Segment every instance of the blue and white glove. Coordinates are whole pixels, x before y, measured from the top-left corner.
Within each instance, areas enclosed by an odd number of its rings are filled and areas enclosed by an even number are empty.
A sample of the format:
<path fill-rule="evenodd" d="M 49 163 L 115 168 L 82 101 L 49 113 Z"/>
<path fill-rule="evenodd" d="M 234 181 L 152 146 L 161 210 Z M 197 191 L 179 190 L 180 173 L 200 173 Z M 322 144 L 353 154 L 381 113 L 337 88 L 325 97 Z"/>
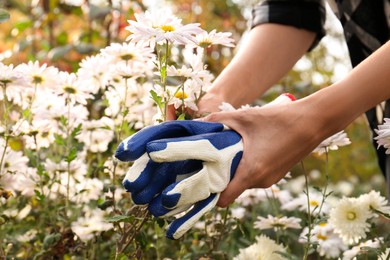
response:
<path fill-rule="evenodd" d="M 229 130 L 222 124 L 196 121 L 171 121 L 155 126 L 145 128 L 122 142 L 117 149 L 116 156 L 121 161 L 135 161 L 133 165 L 129 170 L 123 182 L 124 186 L 132 195 L 133 201 L 137 204 L 148 204 L 149 211 L 155 216 L 168 217 L 185 211 L 192 207 L 192 209 L 183 216 L 173 221 L 169 226 L 167 232 L 167 237 L 174 239 L 179 238 L 191 228 L 201 217 L 215 206 L 219 197 L 219 193 L 224 190 L 233 176 L 240 161 L 243 147 L 241 138 L 235 131 Z M 291 95 L 283 95 L 270 103 L 279 103 L 294 100 Z"/>
<path fill-rule="evenodd" d="M 154 197 L 162 192 L 169 185 L 181 179 L 188 177 L 189 174 L 199 171 L 202 167 L 201 161 L 191 160 L 180 161 L 169 163 L 157 163 L 151 160 L 146 152 L 147 144 L 152 141 L 172 137 L 186 137 L 200 134 L 221 132 L 225 129 L 224 125 L 219 123 L 209 123 L 193 121 L 171 121 L 154 126 L 150 126 L 145 128 L 121 142 L 116 151 L 115 157 L 121 161 L 134 161 L 134 163 L 127 173 L 123 183 L 126 190 L 131 193 L 133 201 L 137 204 L 149 204 Z"/>

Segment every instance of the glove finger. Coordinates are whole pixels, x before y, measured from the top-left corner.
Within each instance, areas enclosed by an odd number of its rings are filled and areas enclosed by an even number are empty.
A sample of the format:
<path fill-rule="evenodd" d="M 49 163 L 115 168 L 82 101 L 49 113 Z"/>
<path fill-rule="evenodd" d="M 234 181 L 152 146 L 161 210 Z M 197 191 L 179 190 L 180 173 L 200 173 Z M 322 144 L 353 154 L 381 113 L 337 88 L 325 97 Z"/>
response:
<path fill-rule="evenodd" d="M 151 201 L 148 206 L 148 209 L 151 214 L 156 217 L 167 217 L 175 215 L 186 211 L 193 206 L 191 205 L 193 204 L 185 205 L 181 206 L 174 209 L 168 209 L 162 205 L 161 200 L 161 194 L 160 194 Z"/>
<path fill-rule="evenodd" d="M 206 168 L 203 168 L 202 170 L 195 174 L 181 181 L 173 183 L 164 189 L 161 196 L 161 202 L 164 207 L 168 209 L 173 209 L 185 205 L 193 204 L 197 202 L 205 199 L 210 196 L 209 179 L 207 176 L 208 173 Z"/>
<path fill-rule="evenodd" d="M 185 137 L 162 139 L 149 142 L 146 149 L 151 159 L 156 162 L 163 162 L 178 161 L 192 159 L 212 162 L 220 159 L 220 150 L 238 143 L 241 141 L 241 136 L 236 132 L 231 130 L 221 131 L 223 132 L 202 134 Z"/>
<path fill-rule="evenodd" d="M 153 175 L 154 170 L 159 164 L 155 162 L 151 161 L 146 153 L 137 160 L 134 163 L 128 170 L 124 179 L 122 183 L 127 192 L 133 193 L 137 192 L 145 187 L 150 181 Z"/>
<path fill-rule="evenodd" d="M 154 167 L 153 169 L 152 176 L 147 183 L 142 183 L 142 187 L 137 187 L 137 191 L 132 192 L 132 198 L 135 204 L 139 204 L 143 205 L 151 202 L 154 197 L 159 194 L 168 186 L 177 181 L 181 179 L 187 178 L 201 169 L 202 165 L 201 161 L 191 160 L 187 160 L 183 161 L 169 163 L 165 163 L 156 165 L 150 165 Z"/>
<path fill-rule="evenodd" d="M 192 209 L 183 216 L 173 221 L 168 227 L 166 234 L 167 237 L 171 239 L 178 239 L 184 235 L 189 229 L 193 227 L 196 222 L 205 214 L 214 208 L 219 198 L 219 193 L 215 193 L 210 195 L 207 199 L 200 201 L 194 205 Z"/>
<path fill-rule="evenodd" d="M 185 120 L 181 121 L 171 121 L 162 123 L 158 125 L 146 127 L 141 130 L 133 135 L 127 138 L 120 143 L 115 153 L 115 157 L 121 161 L 134 161 L 145 153 L 145 147 L 148 142 L 154 140 L 173 137 L 188 136 L 201 134 L 206 133 L 219 132 L 224 130 L 224 125 L 220 123 L 208 122 L 193 121 L 189 120 Z"/>

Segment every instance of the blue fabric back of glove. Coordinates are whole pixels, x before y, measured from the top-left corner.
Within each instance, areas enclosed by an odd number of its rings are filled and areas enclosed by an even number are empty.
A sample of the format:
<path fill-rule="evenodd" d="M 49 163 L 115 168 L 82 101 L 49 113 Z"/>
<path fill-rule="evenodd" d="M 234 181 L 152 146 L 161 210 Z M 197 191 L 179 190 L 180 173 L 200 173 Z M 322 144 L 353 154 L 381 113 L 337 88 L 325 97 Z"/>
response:
<path fill-rule="evenodd" d="M 158 125 L 146 127 L 130 137 L 121 142 L 116 150 L 115 157 L 121 161 L 134 161 L 144 154 L 146 145 L 148 142 L 159 139 L 175 137 L 182 137 L 210 133 L 223 131 L 224 125 L 220 123 L 205 122 L 186 120 L 184 121 L 171 121 L 162 123 Z"/>

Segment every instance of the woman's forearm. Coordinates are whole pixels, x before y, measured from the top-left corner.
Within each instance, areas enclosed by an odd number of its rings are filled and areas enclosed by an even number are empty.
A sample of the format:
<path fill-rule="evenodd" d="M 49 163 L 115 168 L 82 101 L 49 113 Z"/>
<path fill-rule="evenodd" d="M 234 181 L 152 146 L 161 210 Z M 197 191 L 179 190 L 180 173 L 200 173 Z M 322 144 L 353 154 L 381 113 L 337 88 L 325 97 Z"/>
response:
<path fill-rule="evenodd" d="M 213 86 L 201 101 L 200 106 L 201 110 L 206 110 L 213 106 L 209 103 L 217 103 L 216 108 L 223 101 L 231 104 L 236 107 L 246 104 L 252 103 L 255 99 L 259 97 L 285 75 L 302 55 L 309 49 L 315 38 L 315 33 L 289 26 L 277 24 L 262 24 L 251 30 L 245 42 L 231 62 L 222 72 L 214 82 Z M 206 112 L 214 112 L 212 111 L 203 111 Z M 218 102 L 212 102 L 213 100 Z"/>
<path fill-rule="evenodd" d="M 301 100 L 300 102 L 307 102 L 313 107 L 312 112 L 318 114 L 314 117 L 321 118 L 324 125 L 324 135 L 330 135 L 345 128 L 350 123 L 360 115 L 371 108 L 383 101 L 390 98 L 390 42 L 387 43 L 356 67 L 344 79 Z"/>

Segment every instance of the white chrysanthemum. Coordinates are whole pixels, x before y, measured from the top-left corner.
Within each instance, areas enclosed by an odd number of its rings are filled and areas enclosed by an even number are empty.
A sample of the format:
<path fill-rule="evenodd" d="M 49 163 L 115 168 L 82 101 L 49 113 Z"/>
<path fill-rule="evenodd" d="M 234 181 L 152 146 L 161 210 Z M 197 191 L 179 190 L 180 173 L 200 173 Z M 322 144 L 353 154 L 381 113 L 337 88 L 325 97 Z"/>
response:
<path fill-rule="evenodd" d="M 231 215 L 232 217 L 237 219 L 241 219 L 245 216 L 246 212 L 246 209 L 243 207 L 234 207 L 236 208 L 231 208 L 230 211 L 231 211 Z"/>
<path fill-rule="evenodd" d="M 323 200 L 323 195 L 317 191 L 311 190 L 309 192 L 309 202 L 306 194 L 299 194 L 298 197 L 291 200 L 285 203 L 281 206 L 282 209 L 290 211 L 293 211 L 297 209 L 304 212 L 308 212 L 309 206 L 310 208 L 310 213 L 313 215 L 318 215 L 320 210 L 321 204 Z M 329 206 L 326 200 L 325 200 L 322 206 L 321 210 L 321 214 L 327 214 L 329 211 Z"/>
<path fill-rule="evenodd" d="M 6 144 L 1 143 L 0 146 L 0 150 L 4 152 L 2 162 L 2 168 L 3 172 L 1 173 L 3 176 L 5 172 L 9 172 L 13 173 L 18 172 L 22 172 L 26 171 L 29 160 L 21 151 L 15 151 L 8 147 L 4 150 L 4 145 Z"/>
<path fill-rule="evenodd" d="M 346 250 L 343 254 L 343 260 L 349 260 L 356 259 L 356 256 L 360 254 L 365 253 L 367 252 L 365 248 L 367 247 L 374 248 L 379 248 L 381 245 L 382 240 L 383 242 L 383 238 L 375 238 L 374 240 L 370 240 L 362 242 L 358 245 L 351 248 L 352 249 Z"/>
<path fill-rule="evenodd" d="M 104 186 L 102 181 L 96 178 L 85 178 L 84 182 L 77 183 L 75 188 L 76 190 L 76 194 L 70 198 L 71 200 L 77 203 L 88 203 L 92 201 L 93 200 L 98 200 L 101 195 L 102 195 Z"/>
<path fill-rule="evenodd" d="M 190 44 L 190 46 L 197 47 L 207 48 L 213 45 L 223 45 L 229 47 L 233 47 L 235 46 L 234 41 L 235 40 L 231 38 L 232 33 L 228 32 L 217 32 L 215 29 L 209 32 L 205 32 L 196 35 L 196 43 L 194 44 Z"/>
<path fill-rule="evenodd" d="M 59 72 L 57 68 L 52 66 L 47 66 L 47 64 L 40 65 L 38 61 L 34 62 L 30 61 L 26 64 L 21 64 L 16 67 L 15 70 L 24 74 L 27 78 L 28 83 L 32 86 L 37 86 L 41 88 L 45 88 L 52 89 L 56 84 L 58 72 Z"/>
<path fill-rule="evenodd" d="M 386 149 L 386 154 L 390 154 L 390 118 L 384 118 L 384 123 L 380 125 L 378 125 L 378 129 L 375 129 L 375 131 L 377 135 L 374 139 L 376 140 L 378 144 L 378 149 L 381 145 L 382 146 Z"/>
<path fill-rule="evenodd" d="M 30 125 L 26 120 L 22 119 L 14 125 L 13 130 L 15 134 L 25 133 L 21 136 L 25 142 L 26 148 L 36 150 L 43 148 L 48 148 L 55 140 L 53 128 L 51 121 L 47 120 L 32 120 Z"/>
<path fill-rule="evenodd" d="M 148 42 L 153 49 L 155 44 L 166 40 L 172 43 L 183 44 L 187 44 L 190 42 L 196 42 L 195 35 L 205 31 L 200 28 L 198 23 L 194 23 L 185 25 L 182 25 L 181 20 L 174 16 L 170 9 L 159 10 L 147 11 L 141 14 L 135 14 L 136 21 L 129 20 L 130 25 L 125 28 L 132 33 L 127 39 L 136 42 Z"/>
<path fill-rule="evenodd" d="M 130 43 L 113 43 L 100 51 L 102 54 L 107 56 L 111 61 L 112 65 L 118 62 L 135 63 L 147 63 L 155 58 L 154 52 L 153 54 L 153 49 L 140 43 L 128 42 Z"/>
<path fill-rule="evenodd" d="M 1 86 L 0 94 L 0 100 L 4 100 L 4 95 L 6 95 L 7 99 L 14 102 L 16 104 L 21 105 L 21 94 L 24 88 L 28 87 L 28 85 L 24 74 L 19 71 L 15 70 L 12 64 L 8 66 L 0 62 L 0 88 Z"/>
<path fill-rule="evenodd" d="M 191 80 L 187 80 L 184 84 L 184 92 L 181 87 L 173 88 L 175 90 L 169 89 L 167 90 L 171 92 L 171 94 L 172 98 L 169 100 L 168 104 L 173 104 L 175 108 L 176 109 L 177 109 L 182 106 L 187 107 L 193 110 L 193 111 L 197 111 L 198 109 L 196 103 L 196 99 L 197 95 L 199 98 L 199 95 L 197 87 L 198 86 L 195 82 Z"/>
<path fill-rule="evenodd" d="M 371 209 L 380 211 L 386 214 L 390 214 L 390 207 L 386 198 L 380 195 L 380 193 L 376 191 L 372 190 L 369 193 L 360 195 L 358 199 L 362 202 L 362 204 Z"/>
<path fill-rule="evenodd" d="M 337 232 L 346 244 L 350 244 L 357 243 L 361 238 L 365 238 L 370 226 L 367 220 L 372 217 L 372 214 L 368 207 L 355 198 L 348 198 L 346 197 L 341 199 L 335 207 L 331 209 L 329 216 L 330 216 L 329 221 L 334 227 L 336 234 Z"/>
<path fill-rule="evenodd" d="M 345 146 L 350 144 L 351 142 L 347 136 L 347 135 L 343 130 L 339 132 L 326 139 L 316 148 L 315 148 L 313 152 L 316 152 L 321 155 L 322 154 L 326 152 L 328 150 L 338 150 L 339 147 Z"/>
<path fill-rule="evenodd" d="M 68 102 L 77 103 L 85 105 L 87 104 L 87 99 L 92 99 L 91 91 L 89 86 L 83 87 L 78 80 L 77 75 L 73 73 L 63 72 L 59 72 L 57 86 L 54 91 L 58 95 L 63 96 Z"/>
<path fill-rule="evenodd" d="M 31 229 L 25 232 L 25 233 L 21 235 L 17 235 L 16 238 L 17 241 L 24 243 L 29 242 L 35 238 L 38 232 L 36 229 Z"/>
<path fill-rule="evenodd" d="M 317 246 L 316 251 L 321 255 L 319 256 L 324 256 L 328 258 L 335 258 L 339 257 L 342 252 L 347 249 L 347 247 L 342 240 L 338 234 L 334 233 L 334 229 L 332 225 L 328 223 L 324 222 L 314 226 L 311 232 L 311 237 L 310 239 L 311 243 L 318 243 L 318 248 Z M 307 243 L 308 227 L 305 227 L 300 235 L 299 240 L 300 243 Z"/>
<path fill-rule="evenodd" d="M 187 67 L 186 65 L 182 65 L 182 67 L 181 68 L 177 68 L 174 66 L 168 66 L 167 69 L 167 76 L 171 76 L 180 77 L 189 78 L 193 77 L 194 74 L 192 69 Z"/>
<path fill-rule="evenodd" d="M 95 94 L 100 89 L 104 89 L 108 83 L 111 78 L 110 74 L 109 65 L 110 65 L 109 60 L 110 60 L 108 56 L 101 54 L 95 56 L 91 56 L 84 59 L 79 63 L 80 67 L 77 73 L 79 79 L 81 84 L 91 86 L 91 93 Z"/>
<path fill-rule="evenodd" d="M 98 120 L 92 120 L 84 122 L 82 126 L 82 131 L 76 137 L 79 141 L 84 143 L 89 151 L 96 153 L 99 152 L 103 152 L 108 149 L 108 145 L 114 137 L 113 124 L 114 126 L 113 120 L 107 117 L 104 117 Z"/>
<path fill-rule="evenodd" d="M 269 215 L 266 218 L 259 216 L 258 217 L 254 224 L 254 227 L 261 230 L 265 229 L 269 229 L 280 230 L 280 229 L 284 230 L 288 228 L 297 229 L 301 228 L 300 221 L 301 223 L 301 219 L 293 217 L 285 217 L 287 216 L 280 217 L 276 217 Z"/>
<path fill-rule="evenodd" d="M 386 248 L 386 251 L 381 254 L 379 259 L 388 259 L 390 256 L 390 247 Z"/>
<path fill-rule="evenodd" d="M 0 186 L 6 189 L 10 190 L 14 192 L 19 192 L 22 194 L 21 195 L 29 197 L 35 195 L 35 194 L 34 190 L 37 188 L 37 184 L 39 180 L 39 177 L 36 172 L 37 170 L 34 168 L 29 167 L 23 170 L 18 171 L 13 174 L 6 174 L 1 178 L 0 182 Z"/>
<path fill-rule="evenodd" d="M 60 134 L 63 133 L 63 126 L 60 126 L 60 119 L 64 116 L 67 120 L 68 126 L 72 129 L 76 127 L 80 124 L 84 123 L 87 118 L 89 113 L 86 107 L 80 104 L 76 105 L 71 105 L 68 107 L 64 98 L 59 96 L 47 93 L 46 95 L 37 96 L 36 103 L 32 110 L 34 116 L 34 120 L 47 122 L 50 126 L 53 132 Z"/>
<path fill-rule="evenodd" d="M 232 259 L 237 260 L 246 260 L 250 259 L 259 260 L 282 260 L 286 258 L 275 252 L 286 252 L 285 248 L 281 245 L 278 244 L 273 240 L 266 236 L 262 235 L 255 238 L 257 239 L 256 243 L 244 249 L 240 249 L 240 253 Z"/>
<path fill-rule="evenodd" d="M 83 216 L 78 218 L 76 221 L 71 224 L 71 229 L 81 240 L 86 241 L 91 240 L 95 235 L 99 235 L 101 232 L 109 230 L 113 228 L 113 225 L 104 220 L 104 211 L 97 209 L 87 210 Z"/>

